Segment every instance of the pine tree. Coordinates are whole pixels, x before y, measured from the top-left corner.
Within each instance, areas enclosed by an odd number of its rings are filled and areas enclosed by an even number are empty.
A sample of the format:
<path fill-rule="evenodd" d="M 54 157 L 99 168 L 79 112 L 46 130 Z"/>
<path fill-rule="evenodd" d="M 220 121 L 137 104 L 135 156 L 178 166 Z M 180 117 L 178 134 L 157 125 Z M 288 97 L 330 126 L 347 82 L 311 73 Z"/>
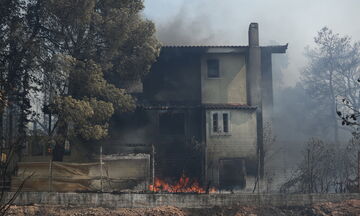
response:
<path fill-rule="evenodd" d="M 143 0 L 128 0 L 124 1 L 110 0 L 50 0 L 43 3 L 41 37 L 45 39 L 44 43 L 49 54 L 47 63 L 55 58 L 60 59 L 52 66 L 53 70 L 43 72 L 57 76 L 64 77 L 63 82 L 58 85 L 57 96 L 53 98 L 50 111 L 58 117 L 58 122 L 56 123 L 57 145 L 62 146 L 66 140 L 77 140 L 82 143 L 95 141 L 106 137 L 108 133 L 109 121 L 113 114 L 130 111 L 135 108 L 135 101 L 122 87 L 122 83 L 125 81 L 142 79 L 150 69 L 151 64 L 155 61 L 159 51 L 159 45 L 154 36 L 155 29 L 153 23 L 142 18 L 140 13 L 143 8 Z"/>

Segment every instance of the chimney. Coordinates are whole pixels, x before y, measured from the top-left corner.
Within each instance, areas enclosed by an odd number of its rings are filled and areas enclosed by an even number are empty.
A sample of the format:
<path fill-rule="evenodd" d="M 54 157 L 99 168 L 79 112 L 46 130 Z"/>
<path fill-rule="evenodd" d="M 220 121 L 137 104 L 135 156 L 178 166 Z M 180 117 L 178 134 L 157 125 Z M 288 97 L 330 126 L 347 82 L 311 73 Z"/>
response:
<path fill-rule="evenodd" d="M 249 37 L 249 47 L 258 47 L 259 45 L 259 36 L 258 23 L 251 23 L 249 27 L 249 33 L 248 31 Z"/>
<path fill-rule="evenodd" d="M 259 45 L 259 32 L 258 23 L 251 23 L 249 27 L 248 37 L 249 43 L 248 49 L 247 64 L 247 86 L 248 94 L 247 92 L 248 100 L 248 104 L 257 107 L 256 113 L 257 131 L 257 138 L 258 154 L 260 165 L 260 170 L 258 170 L 261 177 L 263 177 L 264 171 L 264 163 L 263 140 L 263 133 L 262 98 L 262 82 L 261 59 L 261 49 Z"/>
<path fill-rule="evenodd" d="M 248 57 L 247 64 L 248 62 L 247 70 L 247 74 L 248 80 L 247 84 L 248 88 L 248 101 L 249 105 L 256 106 L 261 108 L 261 84 L 262 79 L 261 72 L 261 50 L 259 44 L 259 36 L 258 23 L 251 23 L 249 27 L 249 33 L 248 31 L 249 39 L 248 37 L 249 43 Z"/>

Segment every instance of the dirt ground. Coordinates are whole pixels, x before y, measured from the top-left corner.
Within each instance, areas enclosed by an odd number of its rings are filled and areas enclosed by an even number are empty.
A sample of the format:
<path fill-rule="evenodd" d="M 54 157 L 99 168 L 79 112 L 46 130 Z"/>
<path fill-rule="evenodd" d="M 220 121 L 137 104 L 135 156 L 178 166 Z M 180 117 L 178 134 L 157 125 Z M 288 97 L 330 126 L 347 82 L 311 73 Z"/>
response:
<path fill-rule="evenodd" d="M 139 208 L 135 209 L 129 208 L 116 209 L 94 208 L 79 208 L 55 206 L 31 205 L 33 206 L 12 206 L 7 215 L 32 216 L 52 215 L 57 216 L 135 216 L 304 216 L 356 216 L 360 215 L 360 200 L 347 200 L 347 201 L 336 203 L 327 202 L 310 206 L 286 207 L 272 207 L 242 206 L 224 207 L 226 208 L 215 207 L 208 209 L 181 209 L 174 207 L 168 206 L 153 208 Z"/>

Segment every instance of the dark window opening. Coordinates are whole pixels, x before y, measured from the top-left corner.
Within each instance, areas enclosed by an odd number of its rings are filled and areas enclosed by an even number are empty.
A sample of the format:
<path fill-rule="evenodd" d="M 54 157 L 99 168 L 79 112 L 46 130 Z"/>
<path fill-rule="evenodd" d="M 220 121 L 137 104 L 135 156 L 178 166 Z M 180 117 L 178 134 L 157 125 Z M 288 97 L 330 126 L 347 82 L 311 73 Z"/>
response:
<path fill-rule="evenodd" d="M 213 132 L 219 132 L 218 119 L 218 115 L 219 114 L 215 113 L 213 115 Z"/>
<path fill-rule="evenodd" d="M 161 113 L 159 116 L 159 129 L 161 134 L 174 135 L 184 135 L 185 133 L 185 121 L 184 114 L 182 113 Z"/>
<path fill-rule="evenodd" d="M 229 124 L 228 117 L 228 113 L 223 113 L 223 131 L 224 133 L 228 133 L 229 131 Z"/>
<path fill-rule="evenodd" d="M 216 78 L 220 77 L 219 70 L 219 61 L 216 59 L 209 59 L 211 60 L 207 60 L 207 67 L 208 77 L 211 78 Z"/>
<path fill-rule="evenodd" d="M 220 162 L 219 171 L 219 179 L 220 187 L 223 189 L 244 189 L 246 185 L 246 177 L 245 160 L 243 159 L 223 159 L 218 162 Z"/>

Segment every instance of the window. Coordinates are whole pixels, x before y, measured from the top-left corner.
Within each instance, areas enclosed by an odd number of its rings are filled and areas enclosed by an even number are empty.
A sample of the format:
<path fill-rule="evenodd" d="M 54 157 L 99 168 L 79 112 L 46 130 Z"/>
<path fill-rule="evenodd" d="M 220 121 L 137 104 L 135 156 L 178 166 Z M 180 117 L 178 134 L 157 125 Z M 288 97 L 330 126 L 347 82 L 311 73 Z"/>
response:
<path fill-rule="evenodd" d="M 212 111 L 211 114 L 211 134 L 214 135 L 229 135 L 230 133 L 230 112 L 226 111 Z"/>
<path fill-rule="evenodd" d="M 210 59 L 208 60 L 207 61 L 207 72 L 208 78 L 218 78 L 220 77 L 219 68 L 219 61 L 216 59 Z"/>
<path fill-rule="evenodd" d="M 228 113 L 223 113 L 223 131 L 224 133 L 228 133 L 229 132 L 228 117 Z"/>
<path fill-rule="evenodd" d="M 218 128 L 219 130 L 218 125 L 218 113 L 214 113 L 213 116 L 213 122 L 212 120 L 213 124 L 213 131 L 214 133 L 218 133 L 219 132 Z"/>
<path fill-rule="evenodd" d="M 185 122 L 184 113 L 176 113 L 168 112 L 166 113 L 160 113 L 159 116 L 159 129 L 161 134 L 168 135 L 184 135 L 185 133 Z"/>

